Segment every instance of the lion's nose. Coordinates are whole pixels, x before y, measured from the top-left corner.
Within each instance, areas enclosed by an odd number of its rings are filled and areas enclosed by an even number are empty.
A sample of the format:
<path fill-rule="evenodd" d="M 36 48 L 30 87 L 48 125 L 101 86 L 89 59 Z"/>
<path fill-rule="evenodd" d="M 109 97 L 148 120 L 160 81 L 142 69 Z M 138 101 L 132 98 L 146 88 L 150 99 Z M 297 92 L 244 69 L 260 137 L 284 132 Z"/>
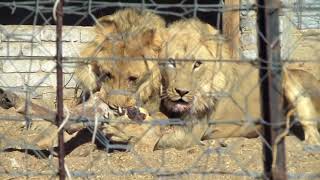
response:
<path fill-rule="evenodd" d="M 189 91 L 185 89 L 181 89 L 175 88 L 175 91 L 182 97 L 187 94 L 189 93 Z"/>

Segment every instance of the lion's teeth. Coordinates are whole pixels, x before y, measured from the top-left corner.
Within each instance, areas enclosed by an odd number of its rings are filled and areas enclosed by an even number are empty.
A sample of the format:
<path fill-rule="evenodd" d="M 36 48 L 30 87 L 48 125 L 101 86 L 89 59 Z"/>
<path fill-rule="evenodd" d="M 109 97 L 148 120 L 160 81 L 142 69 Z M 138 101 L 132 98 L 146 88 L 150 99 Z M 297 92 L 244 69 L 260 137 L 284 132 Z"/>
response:
<path fill-rule="evenodd" d="M 109 112 L 107 112 L 104 114 L 104 118 L 108 119 L 109 117 Z"/>
<path fill-rule="evenodd" d="M 118 110 L 120 114 L 122 114 L 122 110 L 119 106 L 118 109 Z"/>

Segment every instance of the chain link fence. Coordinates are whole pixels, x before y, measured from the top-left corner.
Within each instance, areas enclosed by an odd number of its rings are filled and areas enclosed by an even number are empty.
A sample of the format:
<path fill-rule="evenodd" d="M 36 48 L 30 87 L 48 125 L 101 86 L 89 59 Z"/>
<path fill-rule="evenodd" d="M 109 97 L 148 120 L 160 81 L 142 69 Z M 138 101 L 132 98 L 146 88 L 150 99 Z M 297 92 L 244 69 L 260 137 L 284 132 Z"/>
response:
<path fill-rule="evenodd" d="M 318 60 L 320 56 L 319 3 L 311 0 L 255 1 L 218 0 L 214 1 L 191 1 L 187 0 L 167 1 L 140 0 L 134 1 L 63 0 L 21 1 L 0 1 L 0 95 L 0 176 L 5 179 L 66 179 L 155 179 L 312 179 L 320 179 L 320 162 L 318 112 L 319 71 Z"/>

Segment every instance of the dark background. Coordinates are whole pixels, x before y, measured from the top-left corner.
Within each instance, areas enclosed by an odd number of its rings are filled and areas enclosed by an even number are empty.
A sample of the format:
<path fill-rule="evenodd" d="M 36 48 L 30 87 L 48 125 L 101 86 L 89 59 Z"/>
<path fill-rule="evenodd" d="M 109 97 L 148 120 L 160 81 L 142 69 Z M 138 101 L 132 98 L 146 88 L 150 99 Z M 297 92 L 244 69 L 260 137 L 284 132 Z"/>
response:
<path fill-rule="evenodd" d="M 33 25 L 31 24 L 40 25 L 52 24 L 56 23 L 52 20 L 52 12 L 53 2 L 49 0 L 31 0 L 27 1 L 23 0 L 7 1 L 0 0 L 0 24 L 7 25 L 17 25 L 21 24 L 28 25 Z M 94 24 L 94 20 L 88 13 L 89 6 L 87 0 L 65 0 L 64 9 L 64 25 L 75 25 L 88 26 Z M 205 12 L 197 11 L 197 17 L 202 20 L 220 29 L 222 23 L 220 19 L 218 22 L 218 13 L 219 9 L 218 8 L 214 9 L 210 9 L 210 12 Z M 116 6 L 111 7 L 110 5 L 99 6 L 95 5 L 91 9 L 92 14 L 97 18 L 106 15 L 111 14 L 120 8 L 125 8 L 120 6 L 114 7 Z M 105 2 L 137 3 L 141 3 L 143 0 L 124 0 L 120 1 L 104 0 L 93 0 L 94 3 Z M 153 0 L 158 4 L 174 4 L 179 3 L 183 0 Z M 183 12 L 181 8 L 176 8 L 169 7 L 160 9 L 162 11 L 179 13 Z M 167 22 L 171 22 L 177 20 L 181 18 L 173 15 L 165 15 L 161 14 L 162 18 L 163 16 Z M 198 4 L 218 4 L 220 0 L 198 0 Z M 194 4 L 194 0 L 187 0 L 182 4 Z M 193 17 L 193 13 L 190 13 L 184 16 L 186 18 Z M 145 0 L 145 3 L 148 3 L 148 0 Z"/>

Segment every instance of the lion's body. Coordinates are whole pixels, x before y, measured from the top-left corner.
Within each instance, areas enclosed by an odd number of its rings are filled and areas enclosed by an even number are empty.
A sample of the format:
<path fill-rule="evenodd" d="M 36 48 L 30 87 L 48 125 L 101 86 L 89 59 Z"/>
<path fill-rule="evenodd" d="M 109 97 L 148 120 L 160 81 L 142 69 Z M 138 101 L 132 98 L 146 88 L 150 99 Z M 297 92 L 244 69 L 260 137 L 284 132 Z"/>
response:
<path fill-rule="evenodd" d="M 258 70 L 250 64 L 242 63 L 233 63 L 227 62 L 226 66 L 235 66 L 236 70 L 230 75 L 236 77 L 233 82 L 232 90 L 224 92 L 227 96 L 220 98 L 219 102 L 213 115 L 212 114 L 212 119 L 218 123 L 211 126 L 209 131 L 206 133 L 211 137 L 204 137 L 208 139 L 217 138 L 236 137 L 240 136 L 249 137 L 254 137 L 258 135 L 260 127 L 255 124 L 259 119 L 261 115 L 260 98 L 260 92 Z"/>
<path fill-rule="evenodd" d="M 168 40 L 165 44 L 160 54 L 161 58 L 165 58 L 172 59 L 173 62 L 168 62 L 161 66 L 161 73 L 163 89 L 161 107 L 161 111 L 166 114 L 169 118 L 179 118 L 187 124 L 180 126 L 174 126 L 174 133 L 164 134 L 159 141 L 157 148 L 163 148 L 174 147 L 179 149 L 188 147 L 195 144 L 201 144 L 201 141 L 210 127 L 208 122 L 214 114 L 219 98 L 215 97 L 223 91 L 230 91 L 233 85 L 228 82 L 233 82 L 236 76 L 225 76 L 224 73 L 233 74 L 236 69 L 230 68 L 220 63 L 221 59 L 230 59 L 230 49 L 216 29 L 195 19 L 190 20 L 182 21 L 172 24 L 168 29 Z M 213 60 L 217 62 L 205 62 Z"/>
<path fill-rule="evenodd" d="M 162 88 L 161 97 L 160 111 L 170 118 L 180 118 L 182 125 L 172 125 L 168 128 L 161 127 L 160 130 L 155 126 L 149 127 L 144 131 L 152 132 L 159 139 L 154 149 L 174 148 L 181 149 L 200 144 L 202 140 L 243 136 L 246 137 L 255 137 L 259 135 L 261 126 L 256 124 L 257 120 L 261 119 L 260 87 L 259 72 L 257 67 L 247 63 L 235 62 L 229 61 L 231 56 L 230 49 L 228 45 L 217 31 L 209 25 L 193 19 L 178 22 L 168 27 L 167 40 L 163 46 L 159 58 L 168 59 L 168 61 L 160 63 L 161 79 Z M 319 144 L 319 133 L 316 129 L 316 125 L 315 121 L 308 121 L 316 116 L 316 108 L 313 103 L 309 94 L 305 97 L 300 94 L 310 86 L 316 91 L 319 83 L 312 75 L 301 70 L 293 70 L 287 67 L 284 70 L 283 87 L 284 91 L 279 90 L 293 106 L 299 114 L 304 131 L 306 135 L 306 141 L 312 144 Z M 130 125 L 130 132 L 134 132 L 135 128 L 142 125 Z M 214 120 L 213 125 L 209 122 Z M 135 132 L 137 134 L 143 134 L 140 132 Z M 307 110 L 303 109 L 304 106 Z"/>
<path fill-rule="evenodd" d="M 170 147 L 181 148 L 185 148 L 195 144 L 200 144 L 201 140 L 242 136 L 251 137 L 260 135 L 260 126 L 256 125 L 257 120 L 261 119 L 260 86 L 259 73 L 258 68 L 252 65 L 239 62 L 228 62 L 231 56 L 228 44 L 218 38 L 217 32 L 208 25 L 192 19 L 191 20 L 181 21 L 174 24 L 169 27 L 169 39 L 166 43 L 160 54 L 160 58 L 168 58 L 169 62 L 165 63 L 161 68 L 161 73 L 163 89 L 161 109 L 168 117 L 181 118 L 186 124 L 186 126 L 174 126 L 174 133 L 163 135 L 159 141 L 157 148 L 165 148 Z M 291 69 L 289 65 L 284 68 L 283 73 L 283 91 L 280 89 L 279 91 L 297 113 L 301 124 L 304 130 L 306 142 L 310 144 L 320 144 L 320 136 L 317 130 L 317 123 L 315 119 L 318 116 L 317 111 L 319 111 L 314 92 L 319 90 L 319 82 L 310 74 L 302 70 Z M 209 122 L 214 119 L 215 125 Z M 312 88 L 312 92 L 307 91 Z"/>

